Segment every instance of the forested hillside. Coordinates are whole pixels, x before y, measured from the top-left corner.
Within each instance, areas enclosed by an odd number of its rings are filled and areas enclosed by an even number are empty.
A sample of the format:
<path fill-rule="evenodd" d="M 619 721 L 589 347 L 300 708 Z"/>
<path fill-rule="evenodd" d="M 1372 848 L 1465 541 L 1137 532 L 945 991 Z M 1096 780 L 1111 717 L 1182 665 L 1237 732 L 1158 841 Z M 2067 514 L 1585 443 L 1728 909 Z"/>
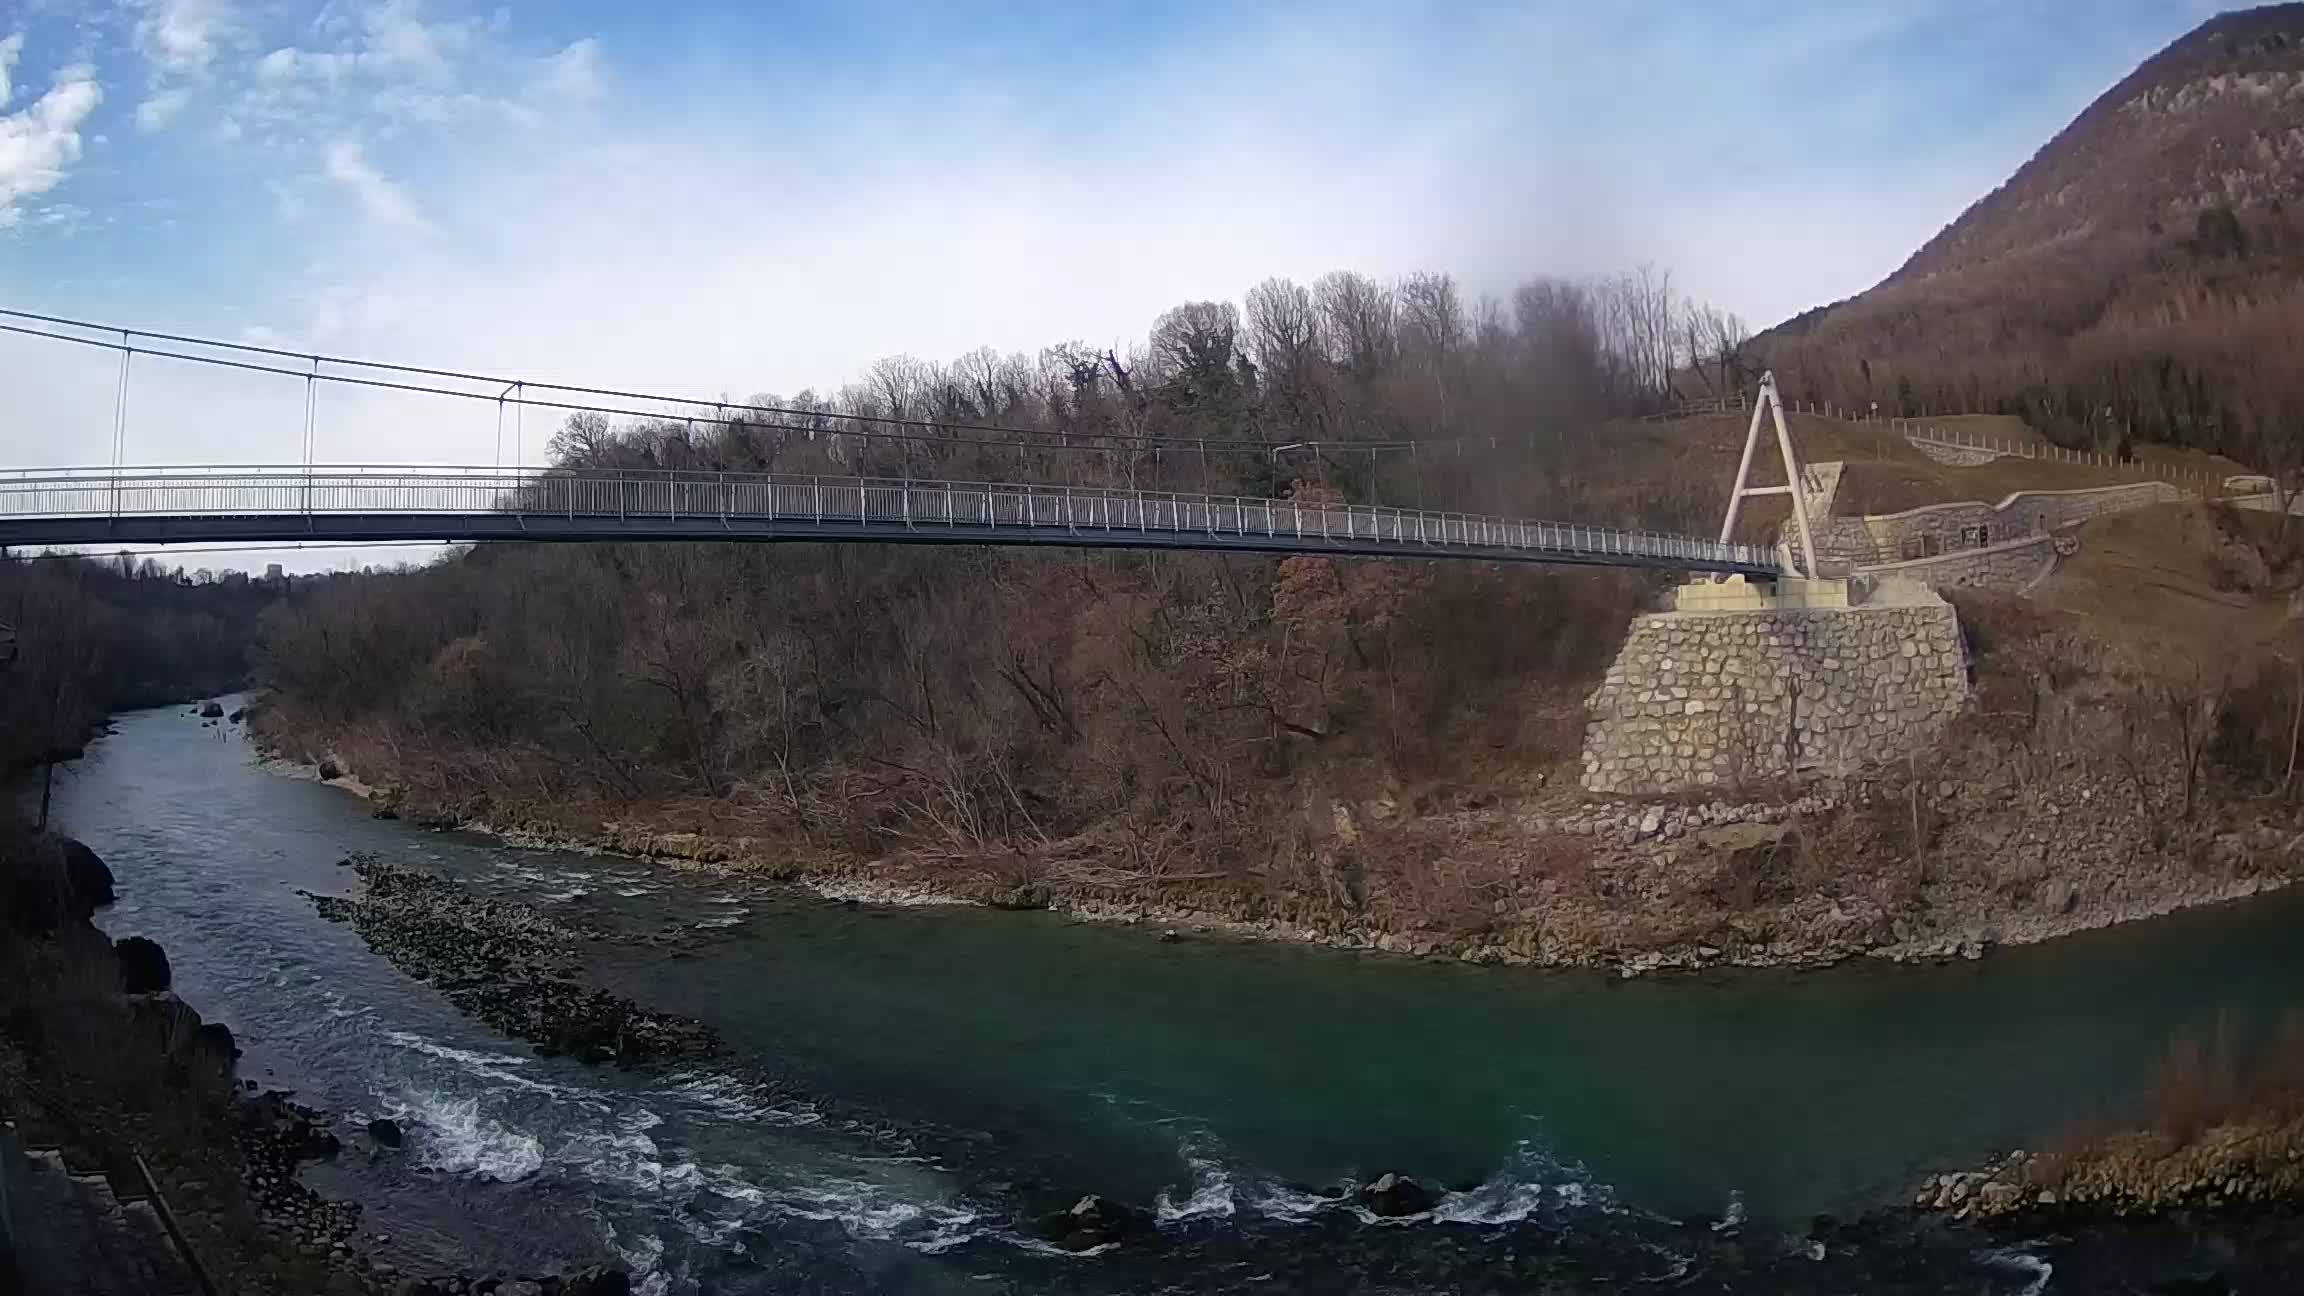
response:
<path fill-rule="evenodd" d="M 337 577 L 305 588 L 266 620 L 261 673 L 275 691 L 265 726 L 285 746 L 340 754 L 363 777 L 465 815 L 655 816 L 848 852 L 927 852 L 983 869 L 1071 868 L 1247 878 L 1316 867 L 1313 838 L 1332 834 L 1323 785 L 1379 796 L 1477 796 L 1492 774 L 1519 778 L 1576 749 L 1580 696 L 1649 586 L 1642 576 L 1435 563 L 831 546 L 488 546 L 416 573 Z M 835 397 L 760 398 L 786 413 L 622 424 L 577 414 L 554 443 L 566 465 L 861 472 L 1306 494 L 1697 528 L 1717 510 L 1719 482 L 1623 470 L 1595 422 L 1665 402 L 1692 335 L 1734 326 L 1715 312 L 1671 300 L 1667 278 L 1652 271 L 1593 284 L 1531 283 L 1511 303 L 1467 304 L 1444 275 L 1391 285 L 1339 274 L 1310 287 L 1271 280 L 1232 305 L 1194 302 L 1163 315 L 1133 355 L 1056 346 L 1035 358 L 974 353 L 945 368 L 897 358 Z M 1354 892 L 1358 878 L 1288 879 L 1292 893 Z"/>
<path fill-rule="evenodd" d="M 1754 339 L 1754 361 L 1774 366 L 1793 396 L 1893 414 L 1976 412 L 2019 414 L 2064 442 L 2112 448 L 2136 438 L 2216 450 L 2278 472 L 2304 467 L 2304 460 L 2304 216 L 2304 5 L 2286 4 L 2218 16 L 2177 41 L 2104 94 L 2001 187 L 1981 199 L 1878 287 L 1847 301 L 1806 313 Z"/>
<path fill-rule="evenodd" d="M 279 589 L 239 574 L 189 576 L 179 568 L 164 569 L 152 560 L 0 556 L 0 622 L 16 629 L 15 659 L 0 669 L 0 770 L 14 769 L 49 752 L 76 750 L 108 711 L 178 702 L 236 688 L 244 684 L 260 613 L 280 595 Z"/>

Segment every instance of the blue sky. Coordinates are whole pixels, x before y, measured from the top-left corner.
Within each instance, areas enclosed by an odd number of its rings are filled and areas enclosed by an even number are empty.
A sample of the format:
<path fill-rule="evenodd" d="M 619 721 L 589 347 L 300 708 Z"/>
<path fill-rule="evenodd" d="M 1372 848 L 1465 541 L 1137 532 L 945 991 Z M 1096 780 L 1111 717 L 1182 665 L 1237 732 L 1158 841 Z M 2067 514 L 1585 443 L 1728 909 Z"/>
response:
<path fill-rule="evenodd" d="M 872 0 L 826 8 L 746 3 L 475 4 L 438 0 L 0 0 L 0 305 L 457 367 L 735 395 L 837 386 L 885 354 L 945 359 L 978 345 L 1027 350 L 1071 337 L 1124 346 L 1177 301 L 1238 297 L 1263 276 L 1448 269 L 1487 292 L 1534 272 L 1581 274 L 1648 262 L 1757 325 L 1863 289 L 2008 173 L 2094 96 L 2210 11 L 2186 0 L 1893 0 L 1887 3 L 1172 4 L 1026 3 L 982 7 Z M 35 343 L 4 343 L 0 366 L 43 418 L 0 418 L 0 458 L 17 465 L 102 459 L 111 404 L 99 365 L 46 365 Z M 293 458 L 298 437 L 271 397 L 189 387 L 138 403 L 132 459 Z M 322 459 L 471 461 L 478 417 L 405 422 L 337 419 L 323 435 Z"/>

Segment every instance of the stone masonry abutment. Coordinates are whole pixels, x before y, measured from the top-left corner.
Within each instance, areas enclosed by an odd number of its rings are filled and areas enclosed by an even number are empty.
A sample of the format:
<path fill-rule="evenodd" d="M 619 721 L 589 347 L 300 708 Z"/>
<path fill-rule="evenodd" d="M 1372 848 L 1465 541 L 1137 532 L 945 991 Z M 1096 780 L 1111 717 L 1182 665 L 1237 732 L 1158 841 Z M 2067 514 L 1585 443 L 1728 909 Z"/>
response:
<path fill-rule="evenodd" d="M 1969 687 L 1957 613 L 1939 595 L 1907 582 L 1894 582 L 1860 606 L 1784 606 L 1758 586 L 1745 607 L 1722 606 L 1715 586 L 1701 589 L 1706 609 L 1650 613 L 1634 619 L 1623 648 L 1589 702 L 1582 785 L 1592 793 L 1637 795 L 1719 790 L 1809 773 L 1841 774 L 1907 753 L 1931 742 L 1961 709 Z"/>

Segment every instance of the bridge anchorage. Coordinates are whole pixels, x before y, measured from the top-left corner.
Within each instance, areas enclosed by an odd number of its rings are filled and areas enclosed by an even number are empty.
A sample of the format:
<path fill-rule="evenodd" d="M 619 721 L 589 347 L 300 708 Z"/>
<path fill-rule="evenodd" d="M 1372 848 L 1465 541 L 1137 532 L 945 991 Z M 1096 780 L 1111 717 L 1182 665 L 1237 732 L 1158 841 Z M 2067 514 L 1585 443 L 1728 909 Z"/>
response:
<path fill-rule="evenodd" d="M 185 542 L 730 540 L 1086 546 L 1461 559 L 1663 569 L 1773 579 L 1786 560 L 1767 546 L 1642 530 L 1463 512 L 1023 481 L 958 481 L 919 477 L 507 466 L 328 465 L 313 462 L 315 393 L 324 383 L 492 403 L 505 408 L 600 412 L 722 426 L 760 425 L 764 407 L 716 404 L 289 352 L 247 344 L 146 333 L 0 309 L 0 332 L 119 353 L 111 461 L 107 466 L 0 471 L 0 546 L 168 544 Z M 135 357 L 272 375 L 305 388 L 303 464 L 130 467 L 126 459 L 129 384 Z M 816 420 L 793 431 L 861 438 L 894 434 L 815 424 L 837 416 L 768 409 L 769 414 Z"/>
<path fill-rule="evenodd" d="M 1723 544 L 1733 535 L 1745 499 L 1786 494 L 1791 512 L 1769 574 L 1732 573 L 1679 586 L 1670 610 L 1636 616 L 1600 687 L 1589 697 L 1582 783 L 1589 792 L 1614 795 L 1706 794 L 1819 775 L 1839 775 L 1928 745 L 1959 712 L 1969 694 L 1965 652 L 1955 609 L 1934 592 L 1913 582 L 1872 583 L 1826 573 L 1811 516 L 1828 516 L 1838 477 L 1800 464 L 1773 375 L 1763 375 L 1721 532 Z M 1785 484 L 1751 485 L 1764 420 L 1770 420 Z"/>

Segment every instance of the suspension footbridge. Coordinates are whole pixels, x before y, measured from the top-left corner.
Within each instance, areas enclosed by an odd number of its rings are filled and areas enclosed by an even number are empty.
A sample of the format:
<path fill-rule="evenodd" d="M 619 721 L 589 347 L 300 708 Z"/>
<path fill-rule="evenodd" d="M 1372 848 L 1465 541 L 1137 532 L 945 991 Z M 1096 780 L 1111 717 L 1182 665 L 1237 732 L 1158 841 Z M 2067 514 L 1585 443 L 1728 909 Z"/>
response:
<path fill-rule="evenodd" d="M 0 311 L 0 332 L 119 353 L 112 462 L 103 466 L 0 470 L 0 547 L 238 543 L 502 541 L 784 541 L 1077 546 L 1459 559 L 1630 567 L 1769 576 L 1784 568 L 1773 548 L 1630 528 L 1383 505 L 1035 482 L 645 468 L 359 465 L 188 465 L 141 467 L 125 462 L 131 362 L 137 358 L 271 374 L 305 384 L 305 453 L 314 445 L 314 394 L 323 383 L 496 402 L 498 406 L 664 418 L 661 409 L 600 403 L 667 398 L 322 356 Z M 851 416 L 683 401 L 688 421 L 761 427 L 764 414 L 810 419 L 807 432 L 913 441 L 1005 430 L 878 418 L 862 429 L 823 422 Z"/>

